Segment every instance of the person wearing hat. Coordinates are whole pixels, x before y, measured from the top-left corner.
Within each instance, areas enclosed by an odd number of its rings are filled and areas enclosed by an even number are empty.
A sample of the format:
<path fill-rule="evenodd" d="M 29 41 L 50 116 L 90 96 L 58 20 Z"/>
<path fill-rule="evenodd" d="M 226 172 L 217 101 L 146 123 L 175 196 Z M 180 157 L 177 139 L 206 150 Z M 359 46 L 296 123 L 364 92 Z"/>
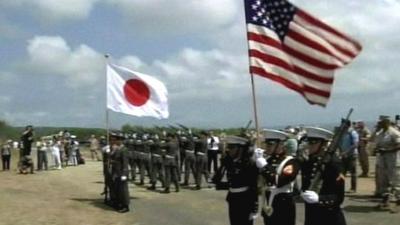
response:
<path fill-rule="evenodd" d="M 22 156 L 30 155 L 31 154 L 32 142 L 34 141 L 34 137 L 33 126 L 31 125 L 27 125 L 23 133 L 22 134 L 21 139 L 23 146 L 22 152 Z"/>
<path fill-rule="evenodd" d="M 163 192 L 161 193 L 170 193 L 170 186 L 171 182 L 173 182 L 175 186 L 175 191 L 178 192 L 180 191 L 180 187 L 178 177 L 178 168 L 179 164 L 178 160 L 179 154 L 179 145 L 176 136 L 176 134 L 172 133 L 168 133 L 167 136 L 167 141 L 164 146 L 165 150 L 164 166 L 165 170 L 165 188 Z"/>
<path fill-rule="evenodd" d="M 202 178 L 203 174 L 207 183 L 209 179 L 209 174 L 207 168 L 207 164 L 208 160 L 207 155 L 207 132 L 203 131 L 200 134 L 200 138 L 195 141 L 195 146 L 194 144 L 195 149 L 196 161 L 196 169 L 195 167 L 196 175 L 196 190 L 200 190 L 202 186 Z"/>
<path fill-rule="evenodd" d="M 293 191 L 294 183 L 300 168 L 298 161 L 288 153 L 285 147 L 285 141 L 289 138 L 289 134 L 278 130 L 266 129 L 262 131 L 266 146 L 266 151 L 270 158 L 257 157 L 256 162 L 256 166 L 260 169 L 260 173 L 264 179 L 266 184 L 265 197 L 262 201 L 266 204 L 263 207 L 262 215 L 264 219 L 264 224 L 273 225 L 295 225 L 295 202 L 293 198 Z"/>
<path fill-rule="evenodd" d="M 1 149 L 2 167 L 3 171 L 8 170 L 10 170 L 11 151 L 12 147 L 12 140 L 8 140 L 1 148 Z"/>
<path fill-rule="evenodd" d="M 381 183 L 382 197 L 382 203 L 378 205 L 379 209 L 385 210 L 389 209 L 391 213 L 399 213 L 400 197 L 400 171 L 399 167 L 400 161 L 400 131 L 399 131 L 391 125 L 390 117 L 382 117 L 379 124 L 375 137 L 375 144 L 376 142 L 375 150 L 377 153 L 378 173 L 380 178 L 383 182 Z"/>
<path fill-rule="evenodd" d="M 357 121 L 356 124 L 355 128 L 359 136 L 359 143 L 358 147 L 359 157 L 359 162 L 362 172 L 359 176 L 360 177 L 368 177 L 369 175 L 369 161 L 368 154 L 369 156 L 368 150 L 368 146 L 371 135 L 371 133 L 363 121 Z"/>
<path fill-rule="evenodd" d="M 127 181 L 129 172 L 128 165 L 129 158 L 127 149 L 123 146 L 122 142 L 124 138 L 122 134 L 116 133 L 110 133 L 110 142 L 111 150 L 110 154 L 111 170 L 111 176 L 112 182 L 110 190 L 111 203 L 114 208 L 119 212 L 124 213 L 130 210 L 129 203 L 130 205 L 130 199 L 128 185 Z"/>
<path fill-rule="evenodd" d="M 90 144 L 90 148 L 91 158 L 93 160 L 101 161 L 101 160 L 98 154 L 98 150 L 100 149 L 100 143 L 99 141 L 94 134 L 92 134 L 89 140 Z"/>
<path fill-rule="evenodd" d="M 192 136 L 188 137 L 184 136 L 181 138 L 183 150 L 185 151 L 185 160 L 184 181 L 183 186 L 188 186 L 189 184 L 189 180 L 190 174 L 191 172 L 193 176 L 193 180 L 196 180 L 196 170 L 195 166 L 196 160 L 194 144 L 194 141 Z"/>
<path fill-rule="evenodd" d="M 151 181 L 151 186 L 147 189 L 152 190 L 156 190 L 156 184 L 158 179 L 161 183 L 163 188 L 165 182 L 163 169 L 163 161 L 161 148 L 160 143 L 160 141 L 157 134 L 153 135 L 151 139 L 148 140 L 151 156 L 151 166 L 152 168 L 150 177 Z"/>
<path fill-rule="evenodd" d="M 309 158 L 302 162 L 301 170 L 302 170 L 302 192 L 301 196 L 305 203 L 305 225 L 345 225 L 346 221 L 340 205 L 344 202 L 344 192 L 345 180 L 342 171 L 340 159 L 334 154 L 328 156 L 325 150 L 326 150 L 333 136 L 332 132 L 323 128 L 313 127 L 306 127 L 307 135 L 305 140 Z"/>
<path fill-rule="evenodd" d="M 228 136 L 224 139 L 227 150 L 227 155 L 223 158 L 221 168 L 223 167 L 226 171 L 228 193 L 226 199 L 228 203 L 228 207 L 230 223 L 232 225 L 252 225 L 257 216 L 258 206 L 257 181 L 258 169 L 251 157 L 253 154 L 250 150 L 250 143 L 248 139 L 236 136 Z M 221 186 L 222 175 L 217 181 L 215 179 L 216 187 Z"/>

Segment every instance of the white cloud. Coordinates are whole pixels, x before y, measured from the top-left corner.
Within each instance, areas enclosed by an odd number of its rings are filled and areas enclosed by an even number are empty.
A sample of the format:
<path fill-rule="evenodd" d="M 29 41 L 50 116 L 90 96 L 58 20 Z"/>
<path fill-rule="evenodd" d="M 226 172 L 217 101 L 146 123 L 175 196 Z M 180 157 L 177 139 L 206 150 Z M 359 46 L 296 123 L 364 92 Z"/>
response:
<path fill-rule="evenodd" d="M 73 50 L 62 37 L 54 36 L 37 36 L 28 41 L 28 45 L 27 49 L 29 57 L 29 65 L 40 73 L 51 74 L 57 74 L 64 75 L 67 80 L 67 86 L 74 87 L 80 87 L 95 84 L 105 72 L 105 60 L 102 54 L 83 44 Z"/>
<path fill-rule="evenodd" d="M 164 34 L 167 33 L 179 34 L 200 33 L 205 33 L 222 27 L 231 23 L 236 17 L 241 4 L 234 0 L 185 0 L 187 1 L 178 0 L 107 0 L 107 2 L 119 8 L 124 14 L 126 18 L 143 32 L 155 32 Z"/>
<path fill-rule="evenodd" d="M 88 17 L 95 3 L 100 0 L 13 0 L 11 1 L 2 1 L 0 4 L 4 10 L 8 9 L 5 7 L 15 7 L 20 8 L 27 9 L 44 22 L 52 22 L 65 19 L 70 20 L 78 20 L 83 19 Z"/>

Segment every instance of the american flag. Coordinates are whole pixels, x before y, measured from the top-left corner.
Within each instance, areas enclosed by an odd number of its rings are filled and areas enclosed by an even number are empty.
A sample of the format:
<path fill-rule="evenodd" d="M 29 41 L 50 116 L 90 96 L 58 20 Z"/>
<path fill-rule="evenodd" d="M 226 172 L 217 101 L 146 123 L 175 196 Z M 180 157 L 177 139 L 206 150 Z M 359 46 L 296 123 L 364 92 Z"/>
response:
<path fill-rule="evenodd" d="M 361 45 L 356 41 L 324 23 L 300 9 L 285 0 L 245 0 L 245 7 L 250 63 L 250 73 L 271 79 L 301 94 L 309 103 L 325 106 L 330 98 L 332 86 L 334 81 L 334 70 L 347 64 L 361 52 Z"/>

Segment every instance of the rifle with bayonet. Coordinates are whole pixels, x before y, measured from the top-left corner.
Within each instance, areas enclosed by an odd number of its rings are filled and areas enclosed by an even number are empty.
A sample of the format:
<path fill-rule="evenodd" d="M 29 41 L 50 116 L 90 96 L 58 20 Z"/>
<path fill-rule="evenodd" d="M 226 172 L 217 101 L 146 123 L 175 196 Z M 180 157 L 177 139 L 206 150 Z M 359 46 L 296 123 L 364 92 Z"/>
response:
<path fill-rule="evenodd" d="M 328 164 L 332 159 L 333 154 L 334 155 L 338 148 L 344 135 L 347 131 L 349 127 L 350 122 L 349 119 L 353 111 L 353 108 L 351 108 L 348 113 L 345 119 L 343 119 L 342 118 L 340 127 L 335 132 L 331 142 L 327 149 L 325 154 L 323 160 L 322 159 L 323 165 L 322 170 L 319 170 L 311 182 L 310 186 L 308 190 L 314 191 L 318 194 L 322 186 L 322 176 L 321 178 L 324 169 L 324 165 Z"/>

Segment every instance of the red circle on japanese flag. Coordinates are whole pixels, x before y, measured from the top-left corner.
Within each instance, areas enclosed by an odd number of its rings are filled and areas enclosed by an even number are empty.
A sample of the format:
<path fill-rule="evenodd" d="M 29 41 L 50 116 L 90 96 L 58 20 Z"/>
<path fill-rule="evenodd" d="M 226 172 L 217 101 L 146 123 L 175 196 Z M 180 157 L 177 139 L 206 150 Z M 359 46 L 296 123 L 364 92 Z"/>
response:
<path fill-rule="evenodd" d="M 145 82 L 142 81 L 137 79 L 129 79 L 131 80 L 127 80 L 123 88 L 125 97 L 129 103 L 130 103 L 135 106 L 141 106 L 145 104 L 149 99 L 150 95 L 150 91 L 148 87 Z"/>

